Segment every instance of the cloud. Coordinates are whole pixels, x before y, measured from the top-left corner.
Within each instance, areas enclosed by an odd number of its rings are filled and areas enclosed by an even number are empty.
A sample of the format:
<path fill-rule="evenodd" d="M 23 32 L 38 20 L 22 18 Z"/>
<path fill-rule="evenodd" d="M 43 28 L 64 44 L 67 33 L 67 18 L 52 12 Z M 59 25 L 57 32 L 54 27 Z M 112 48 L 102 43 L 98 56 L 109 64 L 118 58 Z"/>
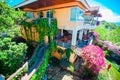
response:
<path fill-rule="evenodd" d="M 105 20 L 109 22 L 120 22 L 120 16 L 112 12 L 113 11 L 107 8 L 105 9 L 100 9 L 100 13 L 101 13 L 103 17 L 98 20 Z"/>
<path fill-rule="evenodd" d="M 100 12 L 102 14 L 102 18 L 99 18 L 100 21 L 103 20 L 110 22 L 120 22 L 120 15 L 118 15 L 115 13 L 110 9 L 97 2 L 94 0 L 87 0 L 90 5 L 95 6 L 100 6 L 99 14 Z"/>

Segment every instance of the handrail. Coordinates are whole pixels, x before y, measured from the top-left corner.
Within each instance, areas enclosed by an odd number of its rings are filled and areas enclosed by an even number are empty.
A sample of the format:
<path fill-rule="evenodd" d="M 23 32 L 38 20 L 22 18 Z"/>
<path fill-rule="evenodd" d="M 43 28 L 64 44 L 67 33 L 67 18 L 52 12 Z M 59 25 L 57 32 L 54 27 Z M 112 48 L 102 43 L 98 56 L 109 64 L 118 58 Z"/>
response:
<path fill-rule="evenodd" d="M 60 41 L 56 41 L 57 45 L 65 48 L 71 48 L 75 53 L 75 54 L 79 56 L 78 52 L 79 53 L 78 51 L 82 51 L 80 50 L 82 49 L 75 46 L 65 43 Z M 64 45 L 66 44 L 70 46 L 71 47 L 65 47 Z M 61 45 L 59 45 L 60 42 Z"/>
<path fill-rule="evenodd" d="M 24 68 L 28 66 L 28 62 L 25 63 L 25 64 L 14 73 L 6 80 L 12 80 L 12 78 L 13 78 Z"/>
<path fill-rule="evenodd" d="M 86 24 L 88 24 L 92 26 L 96 25 L 97 20 L 91 20 L 89 21 L 85 20 L 84 22 L 84 26 Z"/>
<path fill-rule="evenodd" d="M 14 73 L 6 80 L 11 80 L 22 70 L 23 70 L 26 66 L 28 70 L 28 64 L 31 59 L 35 57 L 33 57 L 29 60 L 21 67 Z M 33 71 L 25 77 L 25 80 L 30 80 L 30 79 L 34 73 L 35 73 L 38 68 L 38 67 L 42 62 L 44 58 L 44 54 L 42 58 L 43 59 L 41 59 L 35 68 L 36 69 L 31 70 Z M 39 47 L 39 46 L 38 44 L 37 48 L 34 52 L 38 51 L 36 50 L 40 48 Z M 44 49 L 45 49 L 45 48 L 44 47 Z"/>

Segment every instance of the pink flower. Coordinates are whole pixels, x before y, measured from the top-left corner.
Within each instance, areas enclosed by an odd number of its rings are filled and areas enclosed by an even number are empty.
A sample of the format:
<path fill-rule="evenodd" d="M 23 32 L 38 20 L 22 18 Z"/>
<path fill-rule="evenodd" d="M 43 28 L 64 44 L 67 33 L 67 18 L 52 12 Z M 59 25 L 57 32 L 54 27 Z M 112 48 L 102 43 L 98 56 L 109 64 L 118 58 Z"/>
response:
<path fill-rule="evenodd" d="M 98 14 L 98 17 L 102 17 L 102 14 Z"/>
<path fill-rule="evenodd" d="M 103 67 L 105 66 L 105 59 L 104 61 L 105 56 L 102 49 L 100 47 L 93 45 L 89 45 L 82 48 L 82 50 L 83 54 L 82 52 L 82 57 L 85 62 L 86 60 L 87 65 L 86 66 L 91 70 L 95 73 L 93 74 L 98 74 L 99 72 L 102 68 Z"/>
<path fill-rule="evenodd" d="M 96 25 L 99 26 L 100 25 L 100 21 L 97 21 Z"/>

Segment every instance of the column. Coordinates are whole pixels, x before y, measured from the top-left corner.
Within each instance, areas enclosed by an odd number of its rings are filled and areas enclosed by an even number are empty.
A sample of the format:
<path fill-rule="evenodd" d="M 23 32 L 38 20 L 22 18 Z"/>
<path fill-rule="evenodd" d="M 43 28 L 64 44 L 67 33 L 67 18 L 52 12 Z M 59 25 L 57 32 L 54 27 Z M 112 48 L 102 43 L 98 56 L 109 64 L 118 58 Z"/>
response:
<path fill-rule="evenodd" d="M 76 43 L 77 35 L 77 31 L 74 29 L 72 33 L 72 38 L 71 45 L 74 45 L 75 47 Z"/>
<path fill-rule="evenodd" d="M 63 36 L 63 29 L 61 29 L 61 36 Z"/>
<path fill-rule="evenodd" d="M 81 42 L 83 35 L 83 30 L 80 30 L 79 33 L 79 39 Z"/>
<path fill-rule="evenodd" d="M 86 35 L 87 34 L 87 30 L 84 30 L 84 34 Z"/>

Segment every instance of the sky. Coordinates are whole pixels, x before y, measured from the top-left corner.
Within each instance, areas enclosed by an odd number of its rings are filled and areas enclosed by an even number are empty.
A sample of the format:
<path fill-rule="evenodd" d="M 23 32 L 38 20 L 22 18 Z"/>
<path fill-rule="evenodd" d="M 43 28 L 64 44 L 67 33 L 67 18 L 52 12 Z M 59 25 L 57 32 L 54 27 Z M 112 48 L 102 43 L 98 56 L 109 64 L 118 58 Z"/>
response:
<path fill-rule="evenodd" d="M 8 4 L 11 6 L 13 6 L 19 3 L 25 1 L 23 0 L 7 0 Z"/>
<path fill-rule="evenodd" d="M 100 22 L 101 20 L 105 20 L 109 22 L 116 22 L 114 23 L 119 22 L 120 22 L 120 0 L 87 0 L 91 7 L 92 6 L 100 6 L 99 14 L 100 12 L 102 14 L 102 18 L 99 18 Z"/>
<path fill-rule="evenodd" d="M 100 22 L 101 20 L 105 20 L 109 22 L 120 22 L 120 0 L 87 0 L 90 5 L 91 7 L 91 5 L 94 6 L 100 6 L 100 11 L 98 12 L 102 14 L 102 18 L 99 18 Z M 8 4 L 11 6 L 13 6 L 25 0 L 7 0 Z"/>

